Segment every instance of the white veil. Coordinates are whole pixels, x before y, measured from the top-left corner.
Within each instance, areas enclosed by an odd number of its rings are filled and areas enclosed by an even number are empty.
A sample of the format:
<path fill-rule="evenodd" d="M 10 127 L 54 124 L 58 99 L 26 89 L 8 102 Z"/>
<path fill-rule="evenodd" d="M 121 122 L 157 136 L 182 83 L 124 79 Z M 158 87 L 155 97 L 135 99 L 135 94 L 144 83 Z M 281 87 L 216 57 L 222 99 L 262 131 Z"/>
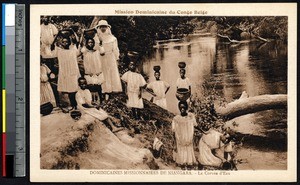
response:
<path fill-rule="evenodd" d="M 108 26 L 106 30 L 103 34 L 101 30 L 102 29 L 97 28 L 96 31 L 97 29 L 97 35 L 99 39 L 100 40 L 106 43 L 114 41 L 115 37 L 113 36 L 111 32 L 111 28 L 109 27 Z"/>

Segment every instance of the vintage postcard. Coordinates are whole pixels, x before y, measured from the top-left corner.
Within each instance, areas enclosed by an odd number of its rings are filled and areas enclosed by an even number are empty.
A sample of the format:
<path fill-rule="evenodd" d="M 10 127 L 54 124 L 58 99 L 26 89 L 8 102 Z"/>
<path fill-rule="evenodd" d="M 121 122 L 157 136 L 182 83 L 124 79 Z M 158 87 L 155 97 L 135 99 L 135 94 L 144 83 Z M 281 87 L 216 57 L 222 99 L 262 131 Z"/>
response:
<path fill-rule="evenodd" d="M 295 3 L 238 3 L 232 4 L 57 4 L 40 5 L 36 4 L 30 6 L 30 178 L 32 182 L 288 182 L 296 181 L 297 124 L 296 119 L 296 66 L 297 62 L 296 33 L 297 7 Z"/>

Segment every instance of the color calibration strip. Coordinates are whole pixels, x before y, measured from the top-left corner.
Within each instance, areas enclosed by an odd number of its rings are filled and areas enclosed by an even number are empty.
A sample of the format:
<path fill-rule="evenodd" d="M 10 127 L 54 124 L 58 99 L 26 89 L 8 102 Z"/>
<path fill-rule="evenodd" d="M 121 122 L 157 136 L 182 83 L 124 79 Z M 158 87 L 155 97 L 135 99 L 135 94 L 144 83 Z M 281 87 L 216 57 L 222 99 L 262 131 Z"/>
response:
<path fill-rule="evenodd" d="M 9 4 L 2 4 L 2 70 L 2 112 L 3 117 L 2 124 L 2 131 L 3 145 L 2 152 L 3 156 L 2 163 L 2 175 L 5 177 L 20 177 L 25 176 L 25 139 L 26 141 L 25 132 L 25 5 Z"/>

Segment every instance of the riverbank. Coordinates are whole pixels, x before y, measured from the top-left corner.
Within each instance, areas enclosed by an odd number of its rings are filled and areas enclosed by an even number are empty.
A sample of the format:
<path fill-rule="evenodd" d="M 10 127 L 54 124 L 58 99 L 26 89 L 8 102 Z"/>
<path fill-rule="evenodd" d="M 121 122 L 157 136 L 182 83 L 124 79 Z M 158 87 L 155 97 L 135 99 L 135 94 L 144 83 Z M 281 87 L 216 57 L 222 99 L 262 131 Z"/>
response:
<path fill-rule="evenodd" d="M 114 122 L 122 126 L 123 130 L 113 134 L 108 127 L 103 122 L 99 121 L 88 115 L 84 115 L 77 121 L 73 120 L 69 114 L 64 114 L 58 109 L 49 115 L 41 117 L 41 169 L 86 169 L 90 168 L 101 169 L 168 169 L 171 165 L 173 170 L 175 167 L 172 163 L 172 135 L 170 126 L 171 120 L 175 115 L 145 100 L 145 107 L 142 112 L 143 120 L 134 120 L 125 104 L 125 97 L 122 95 L 117 95 L 102 106 L 112 117 Z M 155 137 L 162 141 L 164 145 L 164 149 L 161 154 L 161 159 L 155 159 L 152 153 L 152 146 Z"/>
<path fill-rule="evenodd" d="M 115 123 L 124 127 L 120 132 L 112 133 L 110 130 L 103 122 L 99 121 L 88 115 L 83 115 L 80 120 L 76 121 L 71 118 L 69 114 L 65 114 L 58 110 L 54 111 L 51 115 L 41 117 L 41 169 L 140 169 L 144 170 L 149 169 L 155 170 L 160 169 L 167 169 L 171 170 L 178 169 L 172 159 L 173 151 L 173 139 L 171 129 L 171 120 L 175 115 L 144 99 L 145 108 L 142 112 L 143 120 L 133 120 L 125 104 L 125 97 L 121 95 L 116 95 L 112 99 L 101 107 L 109 112 Z M 281 169 L 286 169 L 287 155 L 286 151 L 275 151 L 277 150 L 264 151 L 257 149 L 250 145 L 246 145 L 239 147 L 235 158 L 238 163 L 237 166 L 238 170 Z M 160 154 L 153 152 L 153 142 L 155 138 L 159 139 L 163 144 L 163 149 Z M 244 130 L 244 134 L 251 132 L 245 128 L 245 124 L 240 124 L 240 126 L 235 126 L 236 130 L 240 132 Z M 234 121 L 241 122 L 236 118 Z M 253 128 L 251 125 L 247 128 Z"/>

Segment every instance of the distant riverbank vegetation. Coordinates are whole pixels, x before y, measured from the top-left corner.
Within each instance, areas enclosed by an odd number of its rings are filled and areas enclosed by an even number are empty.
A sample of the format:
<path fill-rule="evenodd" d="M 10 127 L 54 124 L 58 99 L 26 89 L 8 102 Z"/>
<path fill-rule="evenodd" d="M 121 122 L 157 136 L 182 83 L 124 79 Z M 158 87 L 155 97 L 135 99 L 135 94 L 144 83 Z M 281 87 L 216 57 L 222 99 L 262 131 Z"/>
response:
<path fill-rule="evenodd" d="M 210 33 L 213 35 L 219 34 L 227 36 L 231 39 L 238 40 L 246 40 L 254 38 L 258 38 L 262 40 L 280 40 L 286 43 L 287 41 L 287 26 L 288 21 L 287 17 L 280 16 L 264 17 L 266 16 L 236 17 L 194 17 L 188 16 L 184 17 L 166 16 L 113 16 L 109 17 L 103 16 L 53 16 L 51 19 L 54 24 L 60 29 L 72 26 L 74 27 L 77 34 L 81 35 L 82 31 L 82 28 L 87 29 L 95 26 L 100 19 L 106 19 L 112 27 L 112 33 L 117 37 L 121 53 L 125 50 L 138 52 L 140 56 L 147 56 L 153 52 L 153 45 L 155 45 L 157 40 L 180 39 L 192 33 Z"/>

